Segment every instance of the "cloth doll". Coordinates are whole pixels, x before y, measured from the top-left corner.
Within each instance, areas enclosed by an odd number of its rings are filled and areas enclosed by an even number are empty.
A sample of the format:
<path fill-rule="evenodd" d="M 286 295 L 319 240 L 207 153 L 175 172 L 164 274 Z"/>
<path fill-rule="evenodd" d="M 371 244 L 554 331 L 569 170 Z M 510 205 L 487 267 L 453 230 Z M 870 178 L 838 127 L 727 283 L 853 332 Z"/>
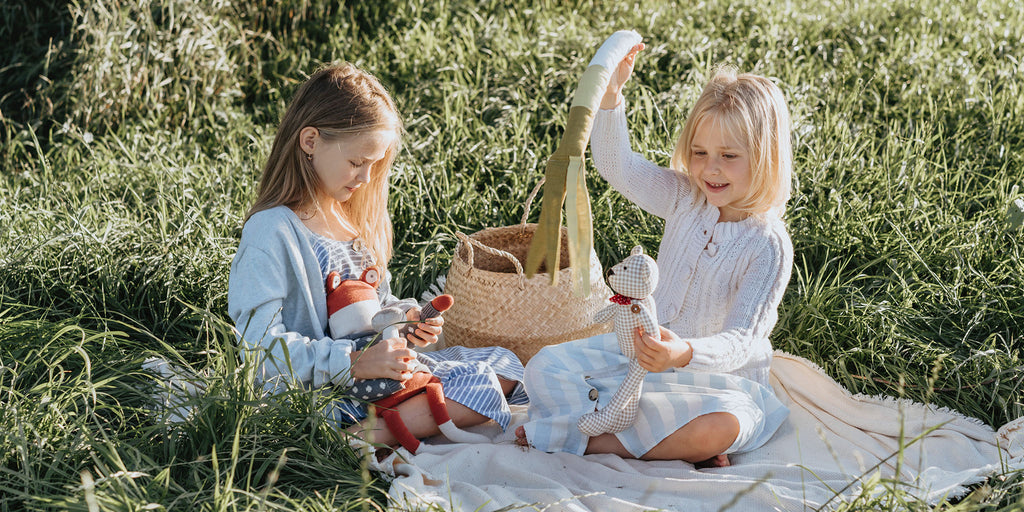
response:
<path fill-rule="evenodd" d="M 334 338 L 355 339 L 355 350 L 363 350 L 380 340 L 405 336 L 415 330 L 415 322 L 408 322 L 403 311 L 398 308 L 381 308 L 376 289 L 380 281 L 380 275 L 376 268 L 371 267 L 357 280 L 344 278 L 337 272 L 328 273 L 326 288 L 330 335 Z M 452 441 L 472 443 L 491 442 L 484 436 L 463 431 L 453 423 L 448 414 L 441 382 L 423 361 L 416 360 L 412 378 L 404 382 L 391 379 L 355 380 L 349 393 L 355 398 L 371 402 L 375 413 L 404 448 L 415 454 L 421 443 L 409 431 L 395 407 L 415 395 L 426 393 L 432 416 L 443 434 Z M 451 295 L 439 295 L 421 309 L 420 321 L 440 315 L 453 304 Z"/>
<path fill-rule="evenodd" d="M 604 408 L 583 415 L 578 421 L 578 428 L 584 434 L 591 437 L 606 433 L 618 433 L 633 424 L 638 412 L 638 405 L 644 378 L 648 372 L 637 362 L 634 344 L 634 329 L 640 326 L 645 333 L 660 341 L 660 333 L 656 319 L 656 309 L 652 294 L 658 282 L 658 270 L 655 260 L 644 253 L 642 246 L 635 246 L 627 258 L 610 269 L 607 276 L 608 286 L 616 293 L 609 299 L 614 303 L 595 313 L 595 322 L 602 323 L 612 320 L 620 349 L 630 360 L 627 375 L 612 399 Z"/>

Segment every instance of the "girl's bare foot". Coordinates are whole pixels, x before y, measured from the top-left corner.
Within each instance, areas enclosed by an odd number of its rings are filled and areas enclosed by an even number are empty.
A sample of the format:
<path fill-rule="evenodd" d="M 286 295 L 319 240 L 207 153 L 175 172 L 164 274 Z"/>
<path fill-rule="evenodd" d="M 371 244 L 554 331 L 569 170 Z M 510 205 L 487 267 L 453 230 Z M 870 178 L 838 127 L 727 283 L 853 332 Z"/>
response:
<path fill-rule="evenodd" d="M 699 462 L 694 465 L 696 469 L 727 467 L 731 465 L 727 455 L 721 454 L 700 462 Z"/>
<path fill-rule="evenodd" d="M 529 442 L 527 439 L 525 430 L 524 426 L 520 426 L 516 428 L 515 433 L 516 437 L 515 444 L 522 447 L 529 447 Z"/>

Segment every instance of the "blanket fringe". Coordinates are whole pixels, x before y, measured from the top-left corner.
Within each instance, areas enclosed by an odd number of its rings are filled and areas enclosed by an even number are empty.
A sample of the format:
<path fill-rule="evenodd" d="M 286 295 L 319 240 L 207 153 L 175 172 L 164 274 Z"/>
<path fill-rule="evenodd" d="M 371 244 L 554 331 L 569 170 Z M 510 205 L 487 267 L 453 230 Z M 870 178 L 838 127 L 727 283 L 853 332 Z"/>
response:
<path fill-rule="evenodd" d="M 894 397 L 882 394 L 874 395 L 869 395 L 858 393 L 852 393 L 825 372 L 823 368 L 815 363 L 803 357 L 788 353 L 781 350 L 774 350 L 774 356 L 796 361 L 813 369 L 830 382 L 840 388 L 847 397 L 860 402 L 890 407 L 894 406 L 903 410 L 912 411 L 917 411 L 947 415 L 975 426 L 996 432 L 994 428 L 978 418 L 972 417 L 951 408 L 934 404 L 918 402 L 911 399 Z M 1024 418 L 1020 418 L 1014 421 L 1024 420 Z"/>
<path fill-rule="evenodd" d="M 1024 467 L 1024 417 L 1020 417 L 1005 424 L 998 429 L 997 434 L 1000 445 L 1010 454 L 1011 460 L 1011 464 L 1018 466 Z"/>

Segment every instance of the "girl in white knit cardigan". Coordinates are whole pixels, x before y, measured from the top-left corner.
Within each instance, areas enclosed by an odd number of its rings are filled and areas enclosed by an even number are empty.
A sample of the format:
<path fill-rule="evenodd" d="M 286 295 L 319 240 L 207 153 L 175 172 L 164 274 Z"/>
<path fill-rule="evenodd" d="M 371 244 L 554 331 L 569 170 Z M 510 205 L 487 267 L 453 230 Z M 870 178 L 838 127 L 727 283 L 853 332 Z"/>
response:
<path fill-rule="evenodd" d="M 662 342 L 638 331 L 634 339 L 639 363 L 647 370 L 637 422 L 622 432 L 587 437 L 577 429 L 577 420 L 583 414 L 605 406 L 621 383 L 629 362 L 619 351 L 614 333 L 547 347 L 534 356 L 526 367 L 525 384 L 530 398 L 529 421 L 516 431 L 519 443 L 552 452 L 603 453 L 652 460 L 681 460 L 709 466 L 729 465 L 728 454 L 752 450 L 766 443 L 789 413 L 770 388 L 768 375 L 772 352 L 769 335 L 777 320 L 777 309 L 791 274 L 793 250 L 782 216 L 789 196 L 792 171 L 789 114 L 781 90 L 764 77 L 721 70 L 709 81 L 693 108 L 676 145 L 670 169 L 659 167 L 631 150 L 621 89 L 632 73 L 634 59 L 644 44 L 635 45 L 611 78 L 591 134 L 591 149 L 597 170 L 616 189 L 647 212 L 666 219 L 657 263 L 662 277 L 654 294 Z"/>

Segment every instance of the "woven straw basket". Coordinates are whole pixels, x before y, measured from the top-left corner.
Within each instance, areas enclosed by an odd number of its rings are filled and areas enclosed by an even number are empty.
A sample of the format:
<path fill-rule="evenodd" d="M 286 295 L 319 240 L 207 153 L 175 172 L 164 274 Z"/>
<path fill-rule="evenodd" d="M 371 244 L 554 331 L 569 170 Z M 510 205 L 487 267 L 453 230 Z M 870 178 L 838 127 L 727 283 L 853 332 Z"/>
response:
<path fill-rule="evenodd" d="M 525 363 L 544 346 L 587 337 L 611 331 L 611 323 L 595 324 L 593 318 L 596 312 L 605 306 L 611 293 L 604 281 L 600 263 L 595 252 L 591 250 L 590 273 L 592 292 L 589 297 L 581 297 L 573 293 L 572 269 L 568 268 L 567 236 L 563 227 L 561 256 L 558 285 L 552 287 L 550 276 L 540 273 L 526 279 L 521 263 L 525 258 L 537 225 L 523 223 L 519 225 L 485 229 L 470 235 L 457 233 L 459 241 L 446 281 L 445 292 L 456 297 L 454 305 L 445 313 L 444 336 L 446 346 L 459 345 L 470 347 L 501 346 L 511 350 Z"/>

